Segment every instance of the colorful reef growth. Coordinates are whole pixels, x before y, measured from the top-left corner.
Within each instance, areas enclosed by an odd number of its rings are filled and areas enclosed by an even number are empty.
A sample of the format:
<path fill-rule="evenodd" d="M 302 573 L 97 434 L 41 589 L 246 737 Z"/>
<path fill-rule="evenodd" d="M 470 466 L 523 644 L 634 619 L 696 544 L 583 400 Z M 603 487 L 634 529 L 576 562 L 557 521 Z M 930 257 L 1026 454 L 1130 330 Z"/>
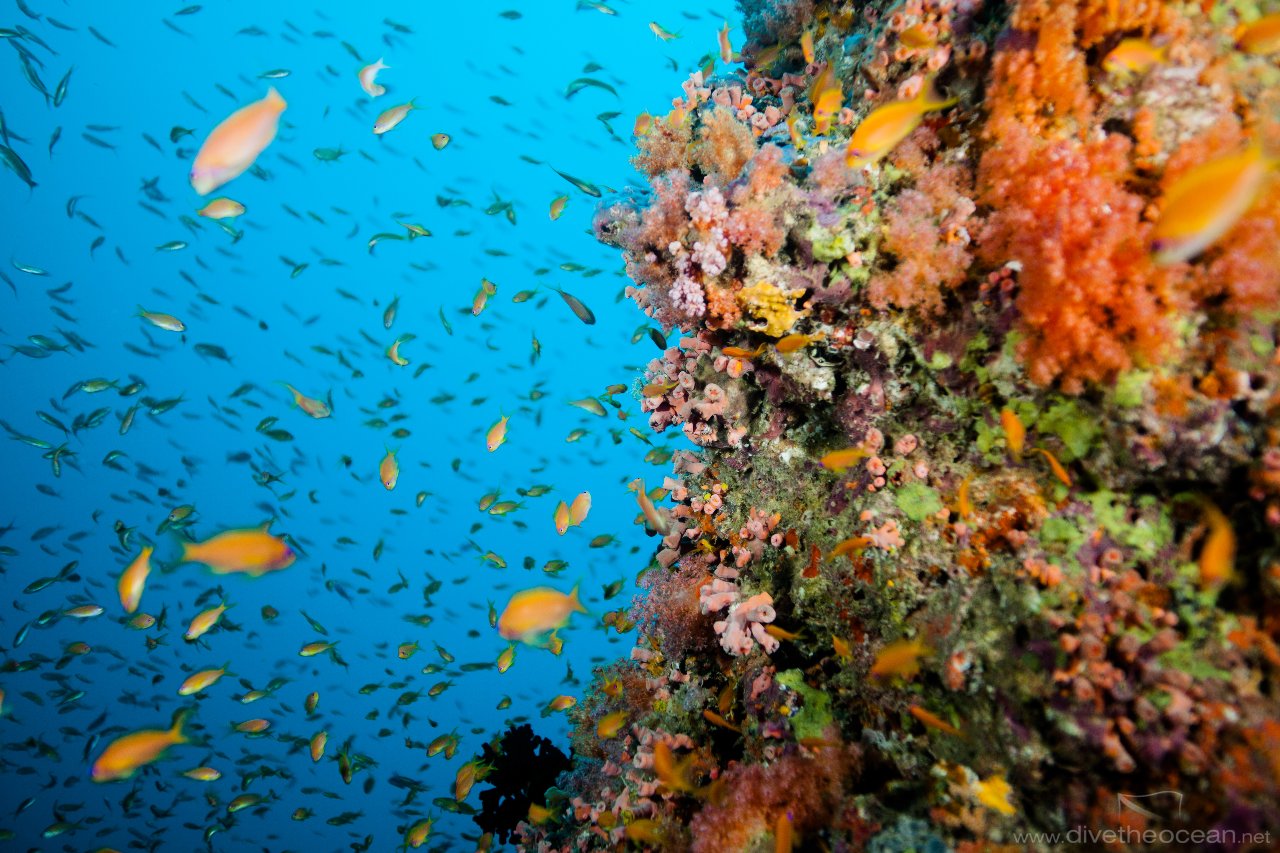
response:
<path fill-rule="evenodd" d="M 684 85 L 670 112 L 638 121 L 638 166 L 652 186 L 604 204 L 595 221 L 599 239 L 622 250 L 637 304 L 674 335 L 638 385 L 653 430 L 681 429 L 698 451 L 682 451 L 645 516 L 656 550 L 631 613 L 610 623 L 637 633 L 630 658 L 598 669 L 595 686 L 574 710 L 573 765 L 521 832 L 526 849 L 905 850 L 1133 849 L 1271 849 L 1280 842 L 1280 183 L 1280 57 L 1275 2 L 1096 0 L 741 0 L 746 45 L 725 47 Z"/>

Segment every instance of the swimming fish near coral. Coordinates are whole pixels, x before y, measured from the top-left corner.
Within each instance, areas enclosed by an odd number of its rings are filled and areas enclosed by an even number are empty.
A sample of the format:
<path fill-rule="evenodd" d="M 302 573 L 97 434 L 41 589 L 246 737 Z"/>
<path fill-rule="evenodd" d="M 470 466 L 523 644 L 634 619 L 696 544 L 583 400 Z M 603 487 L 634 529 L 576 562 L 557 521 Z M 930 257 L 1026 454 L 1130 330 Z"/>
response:
<path fill-rule="evenodd" d="M 1206 501 L 1203 506 L 1203 515 L 1208 531 L 1203 544 L 1198 562 L 1200 586 L 1206 589 L 1218 589 L 1232 578 L 1236 547 L 1236 537 L 1229 520 L 1217 507 Z"/>
<path fill-rule="evenodd" d="M 1188 261 L 1209 248 L 1234 227 L 1254 203 L 1269 171 L 1275 166 L 1276 160 L 1265 156 L 1259 143 L 1253 142 L 1242 151 L 1225 155 L 1193 167 L 1168 187 L 1160 203 L 1160 214 L 1153 232 L 1152 250 L 1156 264 L 1167 265 Z"/>
<path fill-rule="evenodd" d="M 1113 75 L 1143 74 L 1157 65 L 1162 64 L 1167 60 L 1168 45 L 1155 46 L 1146 38 L 1128 38 L 1123 40 L 1107 54 L 1102 63 L 1104 70 Z"/>
<path fill-rule="evenodd" d="M 846 164 L 848 168 L 857 169 L 873 164 L 885 156 L 916 129 L 929 112 L 945 109 L 959 102 L 955 97 L 945 98 L 936 93 L 931 80 L 924 83 L 918 96 L 910 100 L 896 101 L 877 108 L 865 117 L 855 130 L 846 149 Z"/>
<path fill-rule="evenodd" d="M 1245 53 L 1257 55 L 1267 55 L 1280 51 L 1280 12 L 1273 12 L 1243 26 L 1236 33 L 1236 47 Z"/>

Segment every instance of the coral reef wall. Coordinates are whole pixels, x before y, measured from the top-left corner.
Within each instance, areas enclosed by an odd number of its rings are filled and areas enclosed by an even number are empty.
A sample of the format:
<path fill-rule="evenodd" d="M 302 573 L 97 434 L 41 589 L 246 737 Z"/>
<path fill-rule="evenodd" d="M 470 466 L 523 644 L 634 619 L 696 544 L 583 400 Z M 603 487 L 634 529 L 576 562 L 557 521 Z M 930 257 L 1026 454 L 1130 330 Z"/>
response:
<path fill-rule="evenodd" d="M 652 186 L 600 209 L 598 237 L 623 251 L 635 301 L 679 340 L 649 365 L 640 394 L 654 430 L 680 429 L 701 451 L 677 453 L 670 478 L 638 499 L 658 547 L 633 611 L 636 644 L 629 659 L 603 668 L 575 713 L 574 767 L 551 793 L 551 813 L 521 827 L 527 849 L 855 850 L 1054 849 L 1084 827 L 1087 847 L 1263 849 L 1280 843 L 1280 419 L 1280 178 L 1280 78 L 1277 10 L 1256 2 L 1121 0 L 741 0 L 746 45 L 727 45 L 687 81 L 667 114 L 640 117 L 636 163 Z"/>

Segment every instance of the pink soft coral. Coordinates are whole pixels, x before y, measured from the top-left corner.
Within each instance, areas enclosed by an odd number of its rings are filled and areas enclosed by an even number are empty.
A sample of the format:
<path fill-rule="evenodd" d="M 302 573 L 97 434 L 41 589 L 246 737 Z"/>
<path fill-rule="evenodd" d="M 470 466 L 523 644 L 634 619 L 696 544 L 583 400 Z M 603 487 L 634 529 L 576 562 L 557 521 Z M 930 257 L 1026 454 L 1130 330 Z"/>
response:
<path fill-rule="evenodd" d="M 895 257 L 896 266 L 890 271 L 873 276 L 868 285 L 868 299 L 876 307 L 917 308 L 928 315 L 942 313 L 944 291 L 958 286 L 966 277 L 972 258 L 969 248 L 971 240 L 970 229 L 976 227 L 976 221 L 970 220 L 977 208 L 971 198 L 971 177 L 966 169 L 952 165 L 933 166 L 920 177 L 916 188 L 901 191 L 885 213 L 886 221 L 882 249 Z"/>

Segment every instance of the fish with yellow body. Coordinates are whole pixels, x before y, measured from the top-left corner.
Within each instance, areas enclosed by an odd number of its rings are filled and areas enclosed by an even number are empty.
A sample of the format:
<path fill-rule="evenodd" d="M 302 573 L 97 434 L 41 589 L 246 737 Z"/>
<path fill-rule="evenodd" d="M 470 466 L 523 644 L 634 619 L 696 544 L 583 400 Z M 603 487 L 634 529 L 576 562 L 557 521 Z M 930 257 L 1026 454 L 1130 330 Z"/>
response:
<path fill-rule="evenodd" d="M 150 559 L 154 549 L 150 546 L 144 546 L 137 557 L 130 564 L 121 575 L 117 585 L 120 602 L 125 611 L 132 614 L 138 610 L 146 582 L 151 570 Z"/>
<path fill-rule="evenodd" d="M 1160 203 L 1160 213 L 1153 232 L 1152 253 L 1157 264 L 1166 265 L 1189 261 L 1209 248 L 1230 231 L 1255 202 L 1265 180 L 1277 161 L 1264 155 L 1260 145 L 1256 141 L 1242 151 L 1215 158 L 1192 168 L 1169 186 Z"/>
<path fill-rule="evenodd" d="M 499 420 L 490 427 L 486 435 L 486 447 L 489 452 L 493 452 L 506 441 L 506 436 L 508 416 L 501 416 Z"/>
<path fill-rule="evenodd" d="M 1208 532 L 1203 544 L 1198 562 L 1201 587 L 1207 589 L 1218 589 L 1232 578 L 1236 546 L 1236 538 L 1229 519 L 1215 506 L 1206 502 L 1203 508 L 1204 519 Z"/>
<path fill-rule="evenodd" d="M 184 635 L 186 641 L 193 642 L 201 637 L 218 624 L 228 607 L 225 603 L 212 608 L 206 609 L 195 616 L 190 623 L 188 628 Z"/>
<path fill-rule="evenodd" d="M 176 713 L 169 729 L 144 729 L 121 736 L 110 743 L 92 766 L 91 777 L 96 782 L 116 781 L 130 778 L 142 767 L 160 759 L 169 747 L 189 742 L 182 731 L 188 712 L 184 709 Z"/>
<path fill-rule="evenodd" d="M 179 695 L 187 696 L 199 693 L 209 688 L 226 674 L 227 666 L 221 668 L 204 670 L 195 673 L 186 678 L 178 690 Z"/>
<path fill-rule="evenodd" d="M 394 490 L 398 481 L 399 473 L 399 467 L 395 452 L 388 449 L 379 467 L 379 479 L 385 489 L 389 491 Z"/>
<path fill-rule="evenodd" d="M 577 586 L 567 595 L 548 587 L 539 587 L 516 593 L 498 618 L 498 631 L 503 638 L 531 645 L 539 644 L 547 634 L 565 625 L 573 613 L 587 613 L 586 608 L 580 603 Z"/>
<path fill-rule="evenodd" d="M 260 527 L 228 530 L 218 534 L 203 542 L 183 542 L 180 563 L 201 563 L 217 574 L 243 574 L 253 577 L 259 577 L 269 572 L 285 569 L 295 562 L 296 554 L 284 539 L 269 533 L 270 521 Z"/>
<path fill-rule="evenodd" d="M 1102 63 L 1104 70 L 1113 75 L 1126 76 L 1133 74 L 1142 74 L 1154 67 L 1166 62 L 1168 45 L 1155 46 L 1149 40 L 1142 38 L 1126 38 L 1107 54 Z"/>
<path fill-rule="evenodd" d="M 1280 51 L 1280 12 L 1273 12 L 1238 28 L 1236 36 L 1236 47 L 1244 53 L 1255 55 L 1267 55 Z"/>
<path fill-rule="evenodd" d="M 893 102 L 879 107 L 866 116 L 854 132 L 846 150 L 846 164 L 848 168 L 857 169 L 873 164 L 885 156 L 917 128 L 929 112 L 945 109 L 957 103 L 957 99 L 939 97 L 928 80 L 922 87 L 920 94 L 913 99 Z"/>
<path fill-rule="evenodd" d="M 919 640 L 904 640 L 892 643 L 885 647 L 878 653 L 870 671 L 871 676 L 880 677 L 900 676 L 906 678 L 914 677 L 919 671 L 919 659 L 931 651 Z"/>

